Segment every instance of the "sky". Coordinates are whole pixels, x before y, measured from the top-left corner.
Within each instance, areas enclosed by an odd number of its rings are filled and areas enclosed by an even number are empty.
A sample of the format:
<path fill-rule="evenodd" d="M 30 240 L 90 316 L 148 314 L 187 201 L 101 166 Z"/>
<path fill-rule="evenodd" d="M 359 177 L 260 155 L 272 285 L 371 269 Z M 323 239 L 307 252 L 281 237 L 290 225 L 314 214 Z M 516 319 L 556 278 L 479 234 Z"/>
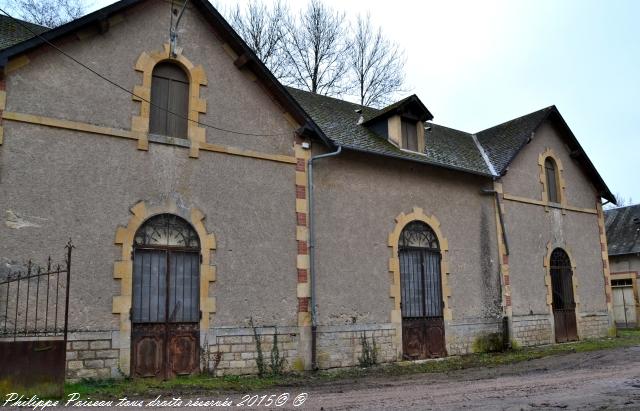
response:
<path fill-rule="evenodd" d="M 448 0 L 444 1 L 324 0 L 327 5 L 345 12 L 348 17 L 369 13 L 374 23 L 381 26 L 386 36 L 400 45 L 406 53 L 407 94 L 416 93 L 434 115 L 434 122 L 469 132 L 476 132 L 511 119 L 551 105 L 557 107 L 613 193 L 640 202 L 640 58 L 640 1 L 630 0 Z M 215 0 L 213 4 L 222 7 L 246 4 L 249 0 Z M 89 11 L 111 4 L 113 0 L 87 0 Z M 296 0 L 288 2 L 294 11 L 304 6 L 307 1 Z"/>

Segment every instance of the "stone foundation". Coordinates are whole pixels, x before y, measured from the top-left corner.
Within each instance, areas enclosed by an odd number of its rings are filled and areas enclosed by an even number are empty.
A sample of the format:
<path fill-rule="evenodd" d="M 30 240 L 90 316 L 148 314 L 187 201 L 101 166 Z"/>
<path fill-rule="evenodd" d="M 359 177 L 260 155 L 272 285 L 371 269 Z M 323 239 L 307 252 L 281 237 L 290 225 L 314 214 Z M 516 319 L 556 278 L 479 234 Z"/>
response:
<path fill-rule="evenodd" d="M 502 318 L 498 319 L 483 319 L 446 323 L 445 334 L 447 350 L 448 355 L 460 355 L 474 353 L 474 345 L 478 339 L 489 334 L 498 333 L 502 336 Z"/>
<path fill-rule="evenodd" d="M 257 374 L 258 370 L 257 364 L 258 352 L 253 330 L 252 328 L 214 328 L 208 333 L 205 342 L 209 350 L 203 350 L 203 357 L 201 363 L 201 368 L 205 363 L 209 372 L 217 376 L 228 375 Z M 285 359 L 284 370 L 300 370 L 298 355 L 298 342 L 299 336 L 297 327 L 279 327 L 277 338 L 280 356 Z M 256 329 L 261 342 L 261 348 L 265 365 L 269 370 L 271 352 L 274 340 L 275 328 L 271 327 L 260 327 Z"/>
<path fill-rule="evenodd" d="M 317 359 L 318 367 L 322 369 L 359 366 L 359 359 L 362 355 L 362 335 L 366 337 L 371 346 L 375 343 L 378 363 L 392 362 L 397 360 L 397 348 L 393 342 L 396 332 L 395 325 L 390 324 L 374 324 L 330 326 L 319 326 L 317 332 Z"/>
<path fill-rule="evenodd" d="M 535 314 L 533 315 L 513 316 L 512 321 L 512 340 L 521 346 L 533 346 L 553 343 L 552 323 L 548 314 Z"/>
<path fill-rule="evenodd" d="M 609 328 L 613 325 L 609 323 L 609 314 L 605 312 L 603 313 L 578 313 L 578 332 L 580 339 L 590 339 L 607 337 L 609 332 Z"/>
<path fill-rule="evenodd" d="M 114 342 L 114 334 L 119 334 L 119 332 L 74 332 L 69 335 L 67 344 L 66 363 L 66 379 L 71 382 L 78 381 L 85 378 L 92 379 L 123 377 L 123 374 L 120 369 L 119 360 L 119 351 L 116 338 Z"/>

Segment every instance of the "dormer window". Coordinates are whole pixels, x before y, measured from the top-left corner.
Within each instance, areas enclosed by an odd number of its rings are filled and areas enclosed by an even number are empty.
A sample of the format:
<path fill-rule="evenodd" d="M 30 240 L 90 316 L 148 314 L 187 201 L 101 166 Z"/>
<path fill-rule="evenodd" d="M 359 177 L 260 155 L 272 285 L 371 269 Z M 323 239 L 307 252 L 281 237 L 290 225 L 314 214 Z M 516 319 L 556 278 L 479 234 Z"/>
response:
<path fill-rule="evenodd" d="M 411 120 L 403 118 L 401 122 L 402 147 L 401 148 L 412 151 L 418 151 L 418 138 L 417 123 L 415 120 Z"/>

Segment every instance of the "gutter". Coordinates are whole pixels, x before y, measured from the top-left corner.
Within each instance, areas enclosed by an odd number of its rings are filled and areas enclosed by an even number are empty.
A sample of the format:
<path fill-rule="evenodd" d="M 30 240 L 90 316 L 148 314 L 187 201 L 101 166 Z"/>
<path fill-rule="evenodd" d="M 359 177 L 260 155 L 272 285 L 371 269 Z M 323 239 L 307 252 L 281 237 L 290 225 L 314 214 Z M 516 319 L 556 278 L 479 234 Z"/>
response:
<path fill-rule="evenodd" d="M 342 152 L 342 146 L 338 145 L 337 150 L 333 152 L 312 156 L 308 161 L 308 173 L 307 177 L 308 195 L 308 200 L 309 240 L 309 264 L 310 286 L 310 299 L 312 326 L 311 331 L 311 357 L 312 369 L 318 370 L 317 359 L 317 316 L 316 293 L 315 249 L 315 232 L 313 192 L 313 163 L 317 160 L 337 156 Z"/>

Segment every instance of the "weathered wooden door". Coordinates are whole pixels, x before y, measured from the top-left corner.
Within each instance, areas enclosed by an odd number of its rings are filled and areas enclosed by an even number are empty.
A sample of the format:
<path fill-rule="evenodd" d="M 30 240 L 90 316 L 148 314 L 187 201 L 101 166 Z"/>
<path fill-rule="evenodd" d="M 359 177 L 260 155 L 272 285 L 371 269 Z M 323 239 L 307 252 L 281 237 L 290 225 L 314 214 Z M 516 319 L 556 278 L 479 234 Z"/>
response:
<path fill-rule="evenodd" d="M 402 232 L 399 244 L 399 254 L 401 285 L 401 301 L 402 323 L 403 355 L 405 359 L 420 359 L 441 357 L 446 355 L 444 326 L 440 263 L 441 256 L 436 236 L 428 225 L 422 222 L 414 221 L 406 226 Z"/>
<path fill-rule="evenodd" d="M 140 377 L 170 378 L 177 375 L 187 375 L 198 371 L 199 363 L 199 278 L 200 252 L 197 234 L 185 221 L 176 216 L 168 215 L 160 215 L 148 220 L 136 234 L 133 254 L 133 301 L 131 313 L 132 325 L 132 376 Z"/>
<path fill-rule="evenodd" d="M 633 280 L 629 278 L 627 279 L 622 279 L 612 280 L 613 304 L 614 320 L 617 327 L 629 328 L 633 328 L 637 326 L 636 311 L 636 301 L 633 290 Z"/>
<path fill-rule="evenodd" d="M 551 255 L 551 260 L 550 273 L 553 293 L 552 304 L 554 317 L 556 342 L 563 342 L 574 341 L 578 339 L 574 296 L 573 292 L 572 269 L 570 259 L 564 250 L 558 248 L 553 251 Z"/>

